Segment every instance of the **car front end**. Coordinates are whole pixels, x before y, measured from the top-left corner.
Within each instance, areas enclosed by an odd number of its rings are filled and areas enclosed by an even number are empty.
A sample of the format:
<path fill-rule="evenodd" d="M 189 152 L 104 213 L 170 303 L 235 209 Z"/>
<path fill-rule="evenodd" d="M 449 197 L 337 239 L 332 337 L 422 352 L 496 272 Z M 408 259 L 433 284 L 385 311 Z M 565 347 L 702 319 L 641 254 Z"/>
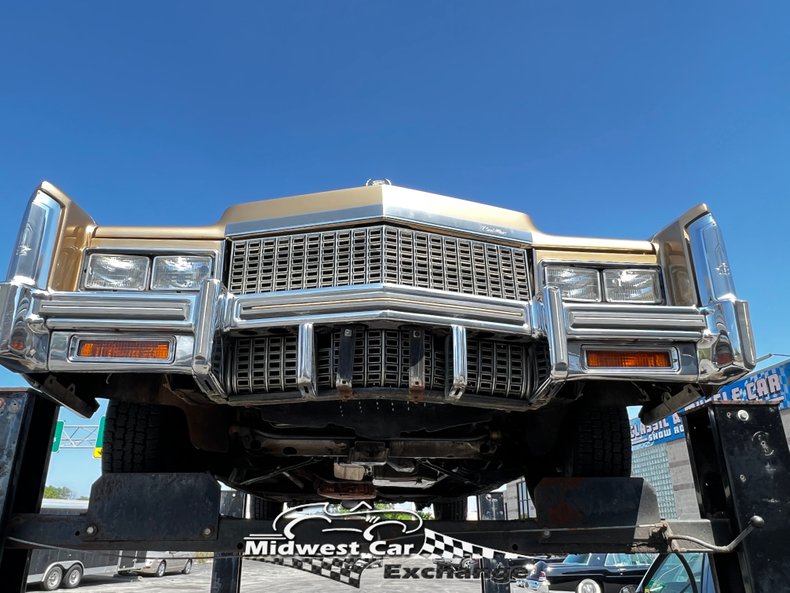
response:
<path fill-rule="evenodd" d="M 200 448 L 225 452 L 228 438 L 238 438 L 261 452 L 292 450 L 283 435 L 263 437 L 235 417 L 216 432 L 207 427 L 218 404 L 226 410 L 258 411 L 270 425 L 300 425 L 318 430 L 323 424 L 305 418 L 356 402 L 369 418 L 387 405 L 395 415 L 421 406 L 467 426 L 497 417 L 565 408 L 581 398 L 600 398 L 613 405 L 641 405 L 643 420 L 653 422 L 749 371 L 756 363 L 747 303 L 737 297 L 719 227 L 705 205 L 695 207 L 647 242 L 551 236 L 538 231 L 526 214 L 388 185 L 378 185 L 250 203 L 229 208 L 217 224 L 204 227 L 100 227 L 65 194 L 46 182 L 32 196 L 15 248 L 6 282 L 0 283 L 0 363 L 23 376 L 45 395 L 86 416 L 97 408 L 95 397 L 179 407 L 187 412 L 191 441 Z M 408 429 L 368 430 L 369 440 L 386 443 L 387 457 L 401 466 L 379 477 L 380 487 L 410 487 L 408 459 L 478 457 L 493 445 L 473 437 L 448 439 L 437 449 L 429 438 L 392 438 L 421 432 L 419 420 Z M 317 455 L 318 449 L 351 468 L 354 456 L 367 468 L 379 463 L 384 452 L 316 441 L 313 436 L 296 448 L 298 456 Z M 357 475 L 342 468 L 333 470 L 338 480 Z M 441 421 L 423 421 L 422 428 L 439 430 Z"/>

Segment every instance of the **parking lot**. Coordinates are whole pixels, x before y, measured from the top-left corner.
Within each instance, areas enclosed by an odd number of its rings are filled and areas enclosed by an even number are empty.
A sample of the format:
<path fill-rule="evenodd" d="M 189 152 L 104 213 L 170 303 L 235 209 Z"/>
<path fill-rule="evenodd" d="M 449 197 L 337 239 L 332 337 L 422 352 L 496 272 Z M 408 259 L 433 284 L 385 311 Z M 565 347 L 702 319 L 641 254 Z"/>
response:
<path fill-rule="evenodd" d="M 359 589 L 292 568 L 248 560 L 243 561 L 241 592 L 254 593 L 266 590 L 277 591 L 281 593 L 304 593 L 313 592 L 330 593 L 373 592 L 418 593 L 422 592 L 439 593 L 475 592 L 480 591 L 479 581 L 472 579 L 465 580 L 429 579 L 384 579 L 384 567 L 367 568 L 362 575 Z M 86 577 L 77 591 L 88 593 L 137 593 L 152 592 L 179 593 L 206 593 L 210 592 L 212 562 L 196 563 L 190 575 L 168 575 L 160 578 L 131 576 L 99 577 Z M 387 562 L 391 564 L 397 563 L 404 567 L 416 568 L 434 567 L 433 562 L 422 558 L 407 558 Z M 30 586 L 29 591 L 40 590 L 38 586 Z"/>

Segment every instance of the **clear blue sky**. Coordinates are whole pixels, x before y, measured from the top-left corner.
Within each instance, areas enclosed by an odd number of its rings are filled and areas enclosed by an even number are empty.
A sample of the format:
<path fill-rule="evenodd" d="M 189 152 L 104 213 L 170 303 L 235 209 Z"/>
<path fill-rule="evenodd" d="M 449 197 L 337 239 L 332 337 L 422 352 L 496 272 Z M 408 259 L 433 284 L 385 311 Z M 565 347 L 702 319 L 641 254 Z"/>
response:
<path fill-rule="evenodd" d="M 788 325 L 787 223 L 790 212 L 790 6 L 787 2 L 734 3 L 718 2 L 397 2 L 370 1 L 262 3 L 147 2 L 105 3 L 74 1 L 2 3 L 0 17 L 0 267 L 4 267 L 29 193 L 44 178 L 67 190 L 100 224 L 201 224 L 213 222 L 233 202 L 360 185 L 369 177 L 389 177 L 397 184 L 528 211 L 542 230 L 561 234 L 646 238 L 698 201 L 710 202 L 725 232 L 739 293 L 751 301 L 759 353 L 790 351 L 790 342 L 783 334 Z M 57 453 L 50 482 L 85 493 L 99 466 L 86 452 Z M 20 383 L 11 373 L 1 373 L 2 384 Z"/>

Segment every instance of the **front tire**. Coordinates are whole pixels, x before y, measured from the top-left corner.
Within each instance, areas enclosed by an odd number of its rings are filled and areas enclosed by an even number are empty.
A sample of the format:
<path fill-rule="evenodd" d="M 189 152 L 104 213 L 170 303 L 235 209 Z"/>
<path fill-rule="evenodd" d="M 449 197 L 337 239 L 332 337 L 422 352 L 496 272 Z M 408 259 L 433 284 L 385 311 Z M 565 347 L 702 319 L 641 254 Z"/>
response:
<path fill-rule="evenodd" d="M 155 575 L 157 577 L 162 577 L 165 575 L 166 569 L 166 563 L 165 561 L 161 561 L 157 568 Z"/>
<path fill-rule="evenodd" d="M 569 440 L 566 452 L 564 473 L 565 477 L 629 477 L 631 472 L 631 447 L 630 426 L 626 407 L 601 407 L 581 410 L 572 418 L 569 428 Z"/>
<path fill-rule="evenodd" d="M 595 581 L 591 579 L 583 579 L 577 586 L 575 590 L 576 593 L 602 593 L 602 589 L 600 585 Z"/>
<path fill-rule="evenodd" d="M 433 515 L 436 520 L 451 521 L 461 521 L 466 520 L 468 508 L 467 507 L 467 499 L 464 498 L 449 502 L 439 502 L 433 503 Z"/>
<path fill-rule="evenodd" d="M 126 402 L 110 400 L 105 423 L 104 441 L 102 453 L 102 473 L 158 472 L 189 471 L 193 469 L 192 462 L 194 451 L 189 440 L 188 430 L 183 412 L 175 407 Z"/>
<path fill-rule="evenodd" d="M 525 479 L 530 496 L 534 500 L 535 488 L 544 477 L 629 477 L 631 472 L 631 446 L 630 427 L 626 407 L 584 407 L 576 411 L 566 419 L 557 444 L 552 451 L 544 455 L 529 458 L 525 465 Z"/>
<path fill-rule="evenodd" d="M 62 587 L 66 589 L 70 589 L 77 588 L 81 583 L 83 576 L 83 568 L 79 565 L 74 565 L 68 570 L 63 578 Z"/>
<path fill-rule="evenodd" d="M 274 520 L 283 510 L 283 503 L 269 500 L 257 496 L 252 495 L 251 498 L 250 518 L 258 520 Z"/>

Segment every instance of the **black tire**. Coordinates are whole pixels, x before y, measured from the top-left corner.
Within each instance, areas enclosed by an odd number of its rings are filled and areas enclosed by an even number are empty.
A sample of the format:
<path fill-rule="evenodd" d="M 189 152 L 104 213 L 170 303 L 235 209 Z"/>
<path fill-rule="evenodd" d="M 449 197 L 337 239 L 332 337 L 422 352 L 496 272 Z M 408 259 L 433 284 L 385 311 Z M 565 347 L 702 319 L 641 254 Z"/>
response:
<path fill-rule="evenodd" d="M 165 575 L 167 566 L 165 561 L 164 560 L 159 563 L 155 575 L 157 577 L 162 577 Z"/>
<path fill-rule="evenodd" d="M 433 515 L 436 520 L 451 521 L 462 521 L 467 519 L 467 499 L 465 498 L 450 502 L 437 502 L 433 503 Z"/>
<path fill-rule="evenodd" d="M 63 570 L 58 566 L 53 566 L 46 573 L 41 583 L 42 590 L 51 591 L 58 589 L 61 585 L 63 578 Z"/>
<path fill-rule="evenodd" d="M 78 564 L 71 567 L 66 573 L 63 578 L 62 585 L 63 589 L 72 589 L 80 586 L 83 576 L 83 568 Z"/>
<path fill-rule="evenodd" d="M 601 407 L 584 409 L 575 414 L 570 422 L 568 446 L 566 450 L 564 475 L 568 477 L 629 477 L 631 473 L 631 447 L 630 426 L 627 411 L 624 407 Z"/>
<path fill-rule="evenodd" d="M 256 496 L 252 495 L 251 499 L 250 518 L 258 520 L 274 520 L 283 510 L 283 503 L 269 500 Z"/>
<path fill-rule="evenodd" d="M 192 568 L 192 561 L 190 558 L 185 565 L 181 572 L 186 575 L 191 573 Z"/>
<path fill-rule="evenodd" d="M 190 471 L 193 467 L 192 461 L 194 451 L 191 446 L 185 419 L 182 411 L 174 407 L 114 401 L 109 402 L 106 419 L 102 455 L 102 473 Z"/>

